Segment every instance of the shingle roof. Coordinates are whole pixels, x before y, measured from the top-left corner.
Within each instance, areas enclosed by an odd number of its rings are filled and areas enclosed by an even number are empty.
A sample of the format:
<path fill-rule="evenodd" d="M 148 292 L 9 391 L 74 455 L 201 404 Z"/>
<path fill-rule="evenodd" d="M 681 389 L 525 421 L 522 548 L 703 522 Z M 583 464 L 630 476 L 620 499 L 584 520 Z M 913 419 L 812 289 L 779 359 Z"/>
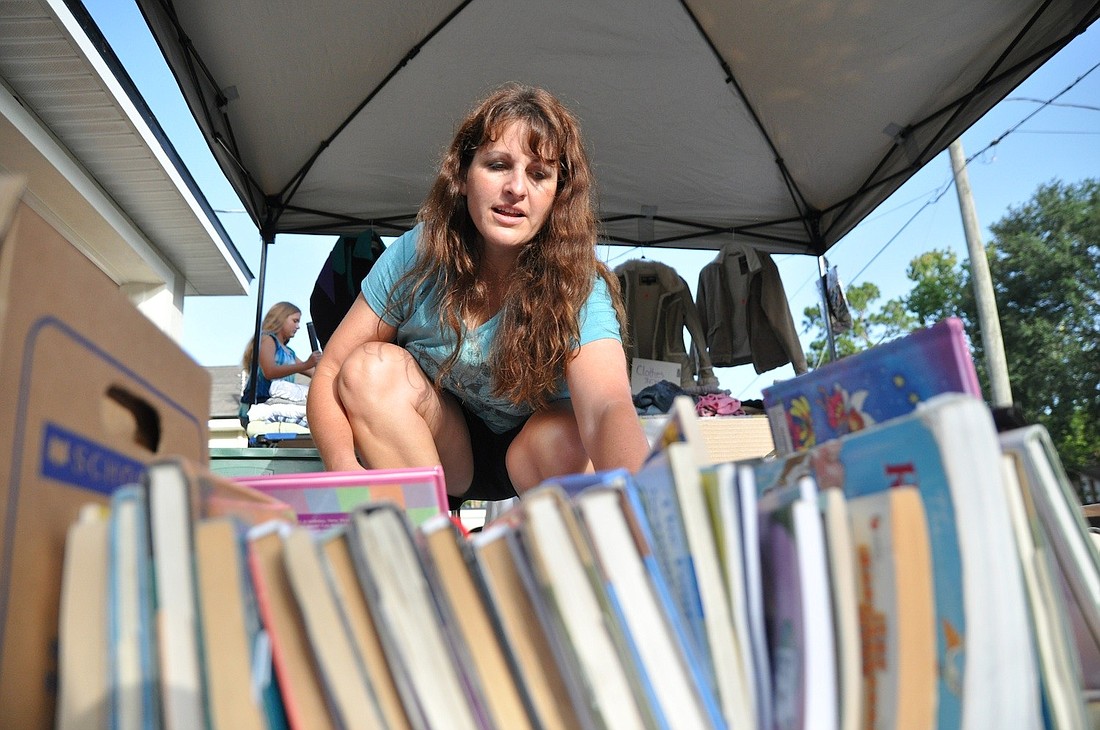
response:
<path fill-rule="evenodd" d="M 234 418 L 238 416 L 239 397 L 244 385 L 243 371 L 240 365 L 229 365 L 225 366 L 211 366 L 206 368 L 211 376 L 210 418 Z M 308 384 L 309 378 L 303 375 L 297 375 L 295 379 L 297 383 Z"/>
<path fill-rule="evenodd" d="M 236 417 L 238 413 L 239 397 L 243 385 L 242 376 L 242 368 L 238 365 L 231 365 L 227 366 L 220 366 L 206 367 L 212 379 L 210 406 L 210 418 L 219 418 Z"/>

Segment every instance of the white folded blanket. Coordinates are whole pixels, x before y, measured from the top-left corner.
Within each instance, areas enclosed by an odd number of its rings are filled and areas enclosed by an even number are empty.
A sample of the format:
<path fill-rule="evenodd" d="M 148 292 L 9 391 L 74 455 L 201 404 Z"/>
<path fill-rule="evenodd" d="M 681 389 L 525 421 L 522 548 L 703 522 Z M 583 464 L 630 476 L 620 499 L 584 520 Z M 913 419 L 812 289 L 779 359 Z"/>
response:
<path fill-rule="evenodd" d="M 305 404 L 280 403 L 276 404 L 266 403 L 250 405 L 248 412 L 249 423 L 262 421 L 295 423 L 304 427 L 308 428 Z"/>
<path fill-rule="evenodd" d="M 304 405 L 308 394 L 308 386 L 284 380 L 276 380 L 271 383 L 270 393 L 270 397 L 284 403 L 292 403 Z"/>

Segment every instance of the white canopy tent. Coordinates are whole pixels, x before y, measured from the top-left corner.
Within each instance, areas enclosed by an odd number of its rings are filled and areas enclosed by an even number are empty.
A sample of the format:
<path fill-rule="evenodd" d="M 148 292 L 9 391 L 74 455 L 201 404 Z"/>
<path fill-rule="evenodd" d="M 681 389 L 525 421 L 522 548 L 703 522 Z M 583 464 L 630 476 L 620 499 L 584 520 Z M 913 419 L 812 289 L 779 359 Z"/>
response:
<path fill-rule="evenodd" d="M 711 0 L 464 0 L 290 2 L 284 0 L 137 0 L 222 167 L 266 240 L 281 232 L 356 233 L 371 224 L 396 233 L 409 225 L 430 182 L 438 155 L 471 102 L 502 82 L 514 80 L 546 86 L 579 114 L 595 163 L 607 236 L 613 241 L 691 248 L 719 248 L 729 232 L 771 250 L 822 254 L 925 163 L 1098 16 L 1097 0 L 962 0 L 749 3 Z"/>
<path fill-rule="evenodd" d="M 243 200 L 265 243 L 261 257 L 257 329 L 261 313 L 267 247 L 279 233 L 355 234 L 372 225 L 385 235 L 408 229 L 432 179 L 438 157 L 467 108 L 496 85 L 513 80 L 547 87 L 578 113 L 595 165 L 605 238 L 614 243 L 717 250 L 733 236 L 767 251 L 822 255 L 930 159 L 1100 15 L 1100 0 L 928 0 L 731 2 L 720 0 L 332 0 L 316 3 L 281 0 L 137 0 L 221 168 Z"/>

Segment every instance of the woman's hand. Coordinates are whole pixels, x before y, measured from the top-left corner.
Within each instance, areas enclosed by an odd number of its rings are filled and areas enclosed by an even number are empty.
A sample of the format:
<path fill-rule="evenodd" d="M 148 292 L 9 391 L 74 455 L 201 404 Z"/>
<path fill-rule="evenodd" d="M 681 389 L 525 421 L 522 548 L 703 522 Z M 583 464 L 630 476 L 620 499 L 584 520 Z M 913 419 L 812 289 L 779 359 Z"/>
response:
<path fill-rule="evenodd" d="M 323 354 L 319 351 L 314 351 L 304 361 L 300 361 L 300 367 L 299 372 L 312 378 L 314 375 L 316 366 L 321 360 Z"/>

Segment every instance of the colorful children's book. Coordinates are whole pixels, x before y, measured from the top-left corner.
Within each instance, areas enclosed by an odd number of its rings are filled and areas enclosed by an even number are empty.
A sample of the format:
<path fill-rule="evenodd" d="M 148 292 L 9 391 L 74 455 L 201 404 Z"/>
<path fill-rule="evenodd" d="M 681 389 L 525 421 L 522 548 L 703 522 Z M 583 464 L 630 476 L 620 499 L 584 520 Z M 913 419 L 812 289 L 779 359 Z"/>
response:
<path fill-rule="evenodd" d="M 763 601 L 772 674 L 772 709 L 775 727 L 793 730 L 836 729 L 839 719 L 836 690 L 835 652 L 825 538 L 816 498 L 816 487 L 812 478 L 802 477 L 792 485 L 773 490 L 762 495 L 759 506 Z"/>
<path fill-rule="evenodd" d="M 349 513 L 359 505 L 384 501 L 393 503 L 404 509 L 415 526 L 434 515 L 446 514 L 449 509 L 442 467 L 434 466 L 397 469 L 381 469 L 347 472 L 291 473 L 235 477 L 235 481 L 289 504 L 297 514 L 298 523 L 318 532 L 347 522 Z"/>
<path fill-rule="evenodd" d="M 951 317 L 930 327 L 833 362 L 797 377 L 763 388 L 763 399 L 777 453 L 781 456 L 812 447 L 828 440 L 910 412 L 919 404 L 938 394 L 950 392 L 967 393 L 980 398 L 981 391 L 961 320 Z"/>
<path fill-rule="evenodd" d="M 1039 714 L 1039 683 L 1027 606 L 1011 523 L 1003 493 L 1000 444 L 988 406 L 971 395 L 955 393 L 939 395 L 918 406 L 912 413 L 822 444 L 809 451 L 756 464 L 756 477 L 762 493 L 807 474 L 815 477 L 821 489 L 842 488 L 849 499 L 907 484 L 918 488 L 927 516 L 935 606 L 938 727 L 1032 726 Z"/>
<path fill-rule="evenodd" d="M 920 493 L 915 486 L 899 486 L 858 496 L 847 501 L 854 559 L 857 566 L 859 611 L 864 651 L 863 706 L 868 727 L 883 728 L 935 726 L 936 685 L 935 624 L 928 525 Z"/>

